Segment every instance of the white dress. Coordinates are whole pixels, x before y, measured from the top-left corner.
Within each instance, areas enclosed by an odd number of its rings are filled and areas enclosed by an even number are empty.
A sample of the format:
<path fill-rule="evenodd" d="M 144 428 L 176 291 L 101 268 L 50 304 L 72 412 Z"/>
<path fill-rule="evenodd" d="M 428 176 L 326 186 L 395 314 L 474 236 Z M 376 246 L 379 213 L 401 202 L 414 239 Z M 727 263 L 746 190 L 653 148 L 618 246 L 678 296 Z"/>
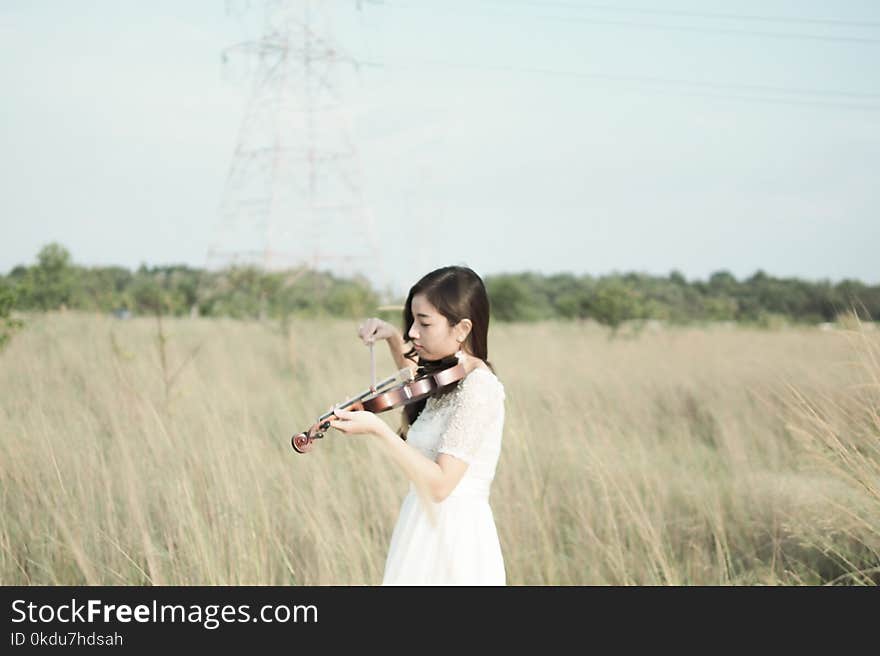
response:
<path fill-rule="evenodd" d="M 447 394 L 438 398 L 430 397 L 416 421 L 410 426 L 406 444 L 434 461 L 440 453 L 449 454 L 469 464 L 464 476 L 448 497 L 438 504 L 432 501 L 411 483 L 392 534 L 382 585 L 506 585 L 506 577 L 500 544 L 489 500 L 489 494 L 500 453 L 504 420 L 504 386 L 489 369 L 477 368 L 472 371 Z"/>

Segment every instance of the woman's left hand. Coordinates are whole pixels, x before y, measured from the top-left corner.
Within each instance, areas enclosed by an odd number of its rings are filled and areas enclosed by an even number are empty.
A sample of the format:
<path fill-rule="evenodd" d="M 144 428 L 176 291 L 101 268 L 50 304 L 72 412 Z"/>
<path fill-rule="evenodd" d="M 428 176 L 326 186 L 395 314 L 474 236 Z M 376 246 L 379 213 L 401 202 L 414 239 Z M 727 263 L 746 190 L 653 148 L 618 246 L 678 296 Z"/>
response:
<path fill-rule="evenodd" d="M 329 422 L 330 426 L 346 434 L 356 434 L 379 435 L 387 426 L 383 420 L 378 417 L 375 413 L 363 410 L 359 411 L 350 411 L 337 408 L 333 412 L 338 418 Z"/>

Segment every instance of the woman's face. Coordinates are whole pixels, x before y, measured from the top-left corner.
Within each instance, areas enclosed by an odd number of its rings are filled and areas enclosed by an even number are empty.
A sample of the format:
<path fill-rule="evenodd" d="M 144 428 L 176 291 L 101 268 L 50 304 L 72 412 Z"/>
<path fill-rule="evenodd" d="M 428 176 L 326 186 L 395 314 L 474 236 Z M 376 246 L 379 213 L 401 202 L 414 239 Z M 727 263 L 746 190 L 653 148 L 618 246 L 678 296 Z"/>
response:
<path fill-rule="evenodd" d="M 414 319 L 413 324 L 408 334 L 412 338 L 414 346 L 420 359 L 429 360 L 438 360 L 456 353 L 463 345 L 457 338 L 465 338 L 468 321 L 464 320 L 458 324 L 457 330 L 449 324 L 448 319 L 437 311 L 435 307 L 429 303 L 423 294 L 417 294 L 412 298 L 411 308 Z"/>

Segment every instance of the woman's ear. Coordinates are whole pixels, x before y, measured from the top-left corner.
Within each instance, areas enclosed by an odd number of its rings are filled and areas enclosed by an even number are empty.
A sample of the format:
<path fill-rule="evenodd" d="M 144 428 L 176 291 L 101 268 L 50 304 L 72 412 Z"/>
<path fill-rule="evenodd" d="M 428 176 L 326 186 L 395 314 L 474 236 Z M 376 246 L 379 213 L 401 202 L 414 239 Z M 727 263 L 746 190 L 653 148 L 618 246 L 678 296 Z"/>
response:
<path fill-rule="evenodd" d="M 456 338 L 459 343 L 463 343 L 467 338 L 472 328 L 472 323 L 470 319 L 465 318 L 460 321 L 456 326 L 457 333 Z"/>

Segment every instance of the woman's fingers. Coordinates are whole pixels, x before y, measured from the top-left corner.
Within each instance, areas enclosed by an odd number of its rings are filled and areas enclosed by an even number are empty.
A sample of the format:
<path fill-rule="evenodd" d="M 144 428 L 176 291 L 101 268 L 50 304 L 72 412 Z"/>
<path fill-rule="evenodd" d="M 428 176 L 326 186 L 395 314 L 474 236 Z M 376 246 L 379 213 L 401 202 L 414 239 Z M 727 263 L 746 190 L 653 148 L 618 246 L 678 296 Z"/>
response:
<path fill-rule="evenodd" d="M 349 433 L 350 431 L 348 428 L 349 422 L 345 420 L 341 419 L 335 419 L 329 421 L 329 426 L 343 433 Z M 343 411 L 336 411 L 339 412 L 345 412 Z"/>
<path fill-rule="evenodd" d="M 358 328 L 357 334 L 362 340 L 366 344 L 374 343 L 376 340 L 378 331 L 381 325 L 381 321 L 375 318 L 370 318 L 362 323 Z"/>

